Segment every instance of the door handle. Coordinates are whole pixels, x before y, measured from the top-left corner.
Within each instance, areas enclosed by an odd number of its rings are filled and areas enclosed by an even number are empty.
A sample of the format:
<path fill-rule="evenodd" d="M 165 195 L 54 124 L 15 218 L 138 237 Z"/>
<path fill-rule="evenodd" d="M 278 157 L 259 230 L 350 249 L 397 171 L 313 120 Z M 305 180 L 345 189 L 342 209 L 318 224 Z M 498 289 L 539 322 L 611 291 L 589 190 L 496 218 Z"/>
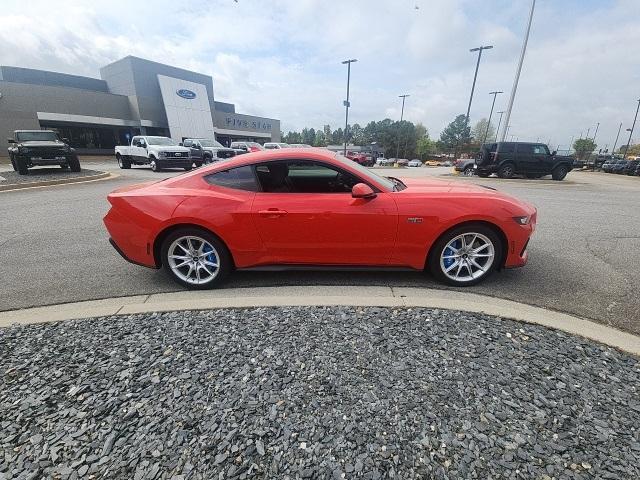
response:
<path fill-rule="evenodd" d="M 278 209 L 276 208 L 272 208 L 265 210 L 261 210 L 257 213 L 261 216 L 269 218 L 276 218 L 284 216 L 288 213 L 287 211 Z"/>

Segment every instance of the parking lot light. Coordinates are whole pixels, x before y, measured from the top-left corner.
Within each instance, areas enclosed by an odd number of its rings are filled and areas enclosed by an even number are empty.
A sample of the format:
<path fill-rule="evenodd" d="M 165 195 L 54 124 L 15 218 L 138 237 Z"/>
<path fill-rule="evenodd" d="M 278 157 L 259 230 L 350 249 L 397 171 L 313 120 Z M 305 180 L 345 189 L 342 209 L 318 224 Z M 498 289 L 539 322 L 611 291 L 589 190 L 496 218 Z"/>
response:
<path fill-rule="evenodd" d="M 484 50 L 492 49 L 493 48 L 492 44 L 487 46 L 482 46 L 470 49 L 470 52 L 478 51 L 478 57 L 475 70 L 470 97 L 467 110 L 465 123 L 465 127 L 467 127 L 469 123 L 470 110 L 472 102 L 475 86 L 481 58 L 483 49 Z"/>
<path fill-rule="evenodd" d="M 497 94 L 504 93 L 501 91 L 493 91 L 495 92 L 490 92 L 490 95 L 493 95 L 493 99 L 489 117 L 486 128 L 482 143 L 483 144 L 485 143 L 489 128 L 495 103 Z"/>
<path fill-rule="evenodd" d="M 630 132 L 628 141 L 625 148 L 625 152 L 623 156 L 623 159 L 625 159 L 627 154 L 628 150 L 630 144 L 637 119 L 638 115 L 638 111 L 640 110 L 640 98 L 636 101 L 638 102 L 638 106 L 636 110 L 633 123 L 631 128 L 626 130 Z"/>
<path fill-rule="evenodd" d="M 401 123 L 403 120 L 403 116 L 405 101 L 406 97 L 410 96 L 409 94 L 405 94 L 403 95 L 399 95 L 399 98 L 402 98 L 402 102 L 401 113 L 400 121 L 398 129 L 398 136 L 397 147 L 396 156 L 395 160 L 397 165 L 398 155 L 399 157 L 400 138 L 401 128 Z"/>
<path fill-rule="evenodd" d="M 350 69 L 351 63 L 357 62 L 357 59 L 350 59 L 342 62 L 342 64 L 347 64 L 348 70 L 347 85 L 346 96 L 346 100 L 344 101 L 344 105 L 346 110 L 345 117 L 344 144 L 344 148 L 343 155 L 347 156 L 346 155 L 347 146 L 348 138 L 348 113 L 350 104 L 349 100 L 350 78 Z"/>

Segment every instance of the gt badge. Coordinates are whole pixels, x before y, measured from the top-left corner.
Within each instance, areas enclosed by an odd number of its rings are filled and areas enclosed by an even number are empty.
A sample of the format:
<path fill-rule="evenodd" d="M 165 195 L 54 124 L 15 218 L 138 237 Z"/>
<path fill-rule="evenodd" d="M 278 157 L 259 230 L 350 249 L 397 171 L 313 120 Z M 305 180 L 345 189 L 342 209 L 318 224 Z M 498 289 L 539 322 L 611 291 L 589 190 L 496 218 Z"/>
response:
<path fill-rule="evenodd" d="M 416 223 L 421 223 L 423 222 L 423 218 L 421 217 L 408 217 L 407 220 L 409 223 L 413 223 L 418 224 Z"/>

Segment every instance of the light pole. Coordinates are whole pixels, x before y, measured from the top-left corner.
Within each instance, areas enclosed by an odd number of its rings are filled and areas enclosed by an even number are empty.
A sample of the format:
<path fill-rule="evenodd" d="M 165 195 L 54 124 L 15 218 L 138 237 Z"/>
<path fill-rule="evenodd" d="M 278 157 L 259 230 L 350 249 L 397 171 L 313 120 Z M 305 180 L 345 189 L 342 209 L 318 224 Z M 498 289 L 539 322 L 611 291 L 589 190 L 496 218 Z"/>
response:
<path fill-rule="evenodd" d="M 499 130 L 500 130 L 500 126 L 502 121 L 502 117 L 505 112 L 504 111 L 503 111 L 496 112 L 500 114 L 500 116 L 498 126 L 496 130 L 495 142 L 497 142 Z"/>
<path fill-rule="evenodd" d="M 612 158 L 614 158 L 615 150 L 618 140 L 622 125 L 622 121 L 619 126 L 619 127 L 614 144 L 613 143 L 612 153 L 611 151 Z"/>
<path fill-rule="evenodd" d="M 351 63 L 357 62 L 357 59 L 350 59 L 342 62 L 342 64 L 347 64 L 348 68 L 347 86 L 346 95 L 346 99 L 343 103 L 346 109 L 345 120 L 344 143 L 344 148 L 343 155 L 346 156 L 346 152 L 348 139 L 348 115 L 350 103 L 349 100 L 350 76 L 350 69 Z"/>
<path fill-rule="evenodd" d="M 519 79 L 523 63 L 531 27 L 536 0 L 532 0 L 528 23 L 517 69 L 506 113 L 505 126 L 509 124 L 512 109 L 515 97 Z M 501 137 L 501 141 L 504 141 L 506 134 L 506 130 Z"/>
<path fill-rule="evenodd" d="M 629 145 L 631 141 L 636 122 L 638 114 L 638 112 L 640 109 L 640 98 L 638 101 L 638 107 L 637 107 L 633 123 L 631 129 L 626 129 L 630 131 L 629 138 L 626 146 L 624 156 L 623 154 L 623 159 L 625 159 L 628 151 Z"/>
<path fill-rule="evenodd" d="M 396 155 L 395 159 L 397 164 L 397 162 L 399 153 L 400 143 L 401 122 L 403 121 L 403 116 L 405 101 L 406 97 L 410 96 L 409 94 L 405 94 L 403 95 L 399 95 L 399 98 L 402 98 L 402 104 L 400 122 L 398 128 L 398 135 L 397 148 Z"/>
<path fill-rule="evenodd" d="M 467 127 L 469 123 L 470 110 L 472 102 L 475 86 L 481 58 L 483 50 L 491 49 L 494 47 L 490 45 L 488 46 L 482 46 L 470 49 L 470 52 L 478 51 L 478 57 L 476 65 L 472 87 L 466 115 L 465 127 Z"/>
<path fill-rule="evenodd" d="M 600 122 L 598 122 L 593 136 L 592 141 L 594 145 L 594 150 L 596 145 L 595 142 L 595 141 L 597 134 L 599 128 Z M 594 160 L 592 170 L 595 171 L 597 156 L 596 157 Z"/>
<path fill-rule="evenodd" d="M 495 91 L 488 94 L 493 95 L 493 99 L 489 117 L 486 128 L 482 143 L 483 144 L 485 143 L 489 128 L 495 103 L 497 94 L 504 93 L 501 91 Z"/>

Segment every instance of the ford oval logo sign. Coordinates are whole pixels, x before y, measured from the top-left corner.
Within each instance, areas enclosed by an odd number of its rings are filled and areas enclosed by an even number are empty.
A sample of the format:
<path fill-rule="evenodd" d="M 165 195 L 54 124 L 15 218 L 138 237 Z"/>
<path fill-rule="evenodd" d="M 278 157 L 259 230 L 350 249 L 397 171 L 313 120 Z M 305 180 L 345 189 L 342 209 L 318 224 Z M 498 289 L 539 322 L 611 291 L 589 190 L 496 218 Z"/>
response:
<path fill-rule="evenodd" d="M 183 98 L 188 99 L 193 99 L 196 97 L 196 93 L 190 90 L 186 89 L 180 89 L 176 91 L 177 95 Z"/>

